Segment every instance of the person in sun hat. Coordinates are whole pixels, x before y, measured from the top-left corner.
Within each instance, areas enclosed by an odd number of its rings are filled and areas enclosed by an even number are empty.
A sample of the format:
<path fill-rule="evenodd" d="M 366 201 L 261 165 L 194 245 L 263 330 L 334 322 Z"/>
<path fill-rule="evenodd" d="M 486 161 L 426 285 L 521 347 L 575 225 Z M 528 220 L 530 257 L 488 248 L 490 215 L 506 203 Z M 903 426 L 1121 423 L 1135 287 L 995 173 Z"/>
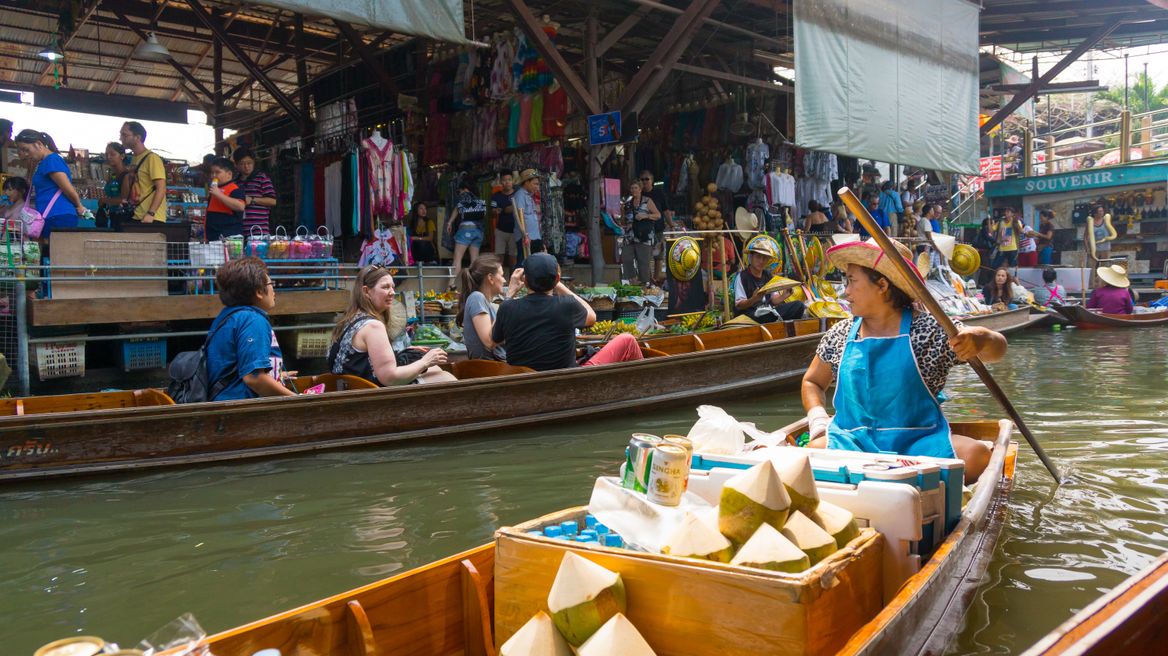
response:
<path fill-rule="evenodd" d="M 777 280 L 766 270 L 777 256 L 770 241 L 759 239 L 751 242 L 747 251 L 747 266 L 738 273 L 733 283 L 735 316 L 746 315 L 760 323 L 799 319 L 803 317 L 806 307 L 802 301 L 788 301 L 794 288 L 798 286 L 798 281 L 789 281 Z"/>
<path fill-rule="evenodd" d="M 989 462 L 990 451 L 984 442 L 952 433 L 942 411 L 943 389 L 950 370 L 960 362 L 976 357 L 987 363 L 1000 360 L 1006 354 L 1007 342 L 1001 334 L 982 327 L 967 327 L 957 322 L 959 333 L 950 340 L 932 314 L 913 310 L 911 281 L 903 276 L 876 243 L 869 241 L 852 241 L 834 246 L 827 251 L 828 260 L 846 274 L 846 293 L 854 318 L 836 323 L 821 340 L 802 384 L 802 398 L 807 415 L 812 447 L 893 453 L 910 456 L 958 457 L 965 461 L 965 481 L 975 481 Z M 896 242 L 896 248 L 918 280 L 921 276 L 912 263 L 910 249 Z M 836 387 L 833 403 L 836 413 L 833 419 L 826 411 L 826 390 L 834 383 Z"/>
<path fill-rule="evenodd" d="M 516 190 L 512 197 L 512 201 L 516 210 L 515 227 L 514 237 L 518 245 L 517 252 L 523 253 L 522 244 L 526 242 L 529 246 L 531 253 L 544 252 L 544 245 L 541 237 L 539 204 L 535 201 L 535 195 L 539 189 L 539 173 L 534 169 L 526 169 L 520 174 Z"/>
<path fill-rule="evenodd" d="M 1092 292 L 1087 304 L 1087 308 L 1107 314 L 1133 314 L 1134 306 L 1129 288 L 1130 284 L 1126 270 L 1122 265 L 1116 265 L 1096 268 L 1096 273 L 1103 285 Z"/>

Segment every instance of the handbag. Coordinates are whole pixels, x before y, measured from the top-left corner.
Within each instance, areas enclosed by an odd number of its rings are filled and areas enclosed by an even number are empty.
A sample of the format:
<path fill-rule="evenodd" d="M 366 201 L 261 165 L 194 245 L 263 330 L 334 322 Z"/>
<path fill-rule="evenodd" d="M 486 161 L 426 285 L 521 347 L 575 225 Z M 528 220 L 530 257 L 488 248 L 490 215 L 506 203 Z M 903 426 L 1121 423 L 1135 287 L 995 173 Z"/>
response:
<path fill-rule="evenodd" d="M 26 236 L 33 239 L 38 239 L 42 233 L 46 216 L 51 216 L 50 212 L 61 195 L 61 191 L 59 188 L 50 201 L 44 213 L 39 213 L 25 205 L 20 214 L 23 225 L 23 231 Z"/>

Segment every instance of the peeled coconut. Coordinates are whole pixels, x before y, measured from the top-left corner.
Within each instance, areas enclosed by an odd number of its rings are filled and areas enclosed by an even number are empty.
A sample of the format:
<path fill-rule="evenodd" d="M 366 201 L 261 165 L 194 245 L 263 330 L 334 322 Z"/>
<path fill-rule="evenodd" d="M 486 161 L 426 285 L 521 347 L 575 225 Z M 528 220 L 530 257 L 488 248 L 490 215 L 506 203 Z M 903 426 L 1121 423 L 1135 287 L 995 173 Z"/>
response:
<path fill-rule="evenodd" d="M 790 498 L 772 461 L 767 460 L 733 477 L 726 482 L 721 493 L 719 509 L 719 531 L 736 545 L 743 545 L 763 523 L 768 524 L 777 529 L 782 528 L 787 518 L 791 504 Z"/>
<path fill-rule="evenodd" d="M 750 539 L 742 547 L 731 561 L 731 565 L 737 565 L 790 573 L 800 572 L 810 567 L 811 563 L 807 555 L 775 528 L 768 524 L 762 524 Z"/>
<path fill-rule="evenodd" d="M 610 571 L 568 550 L 564 556 L 549 594 L 548 605 L 554 624 L 569 644 L 579 646 L 616 614 L 625 612 L 627 607 L 625 587 L 619 573 Z"/>
<path fill-rule="evenodd" d="M 733 555 L 732 543 L 713 526 L 692 513 L 687 512 L 679 525 L 666 541 L 662 549 L 662 553 L 677 556 L 709 560 L 726 563 L 730 561 Z"/>
<path fill-rule="evenodd" d="M 572 656 L 571 648 L 555 627 L 551 618 L 545 613 L 540 611 L 525 624 L 500 647 L 499 656 Z"/>
<path fill-rule="evenodd" d="M 820 501 L 809 459 L 805 454 L 800 453 L 783 454 L 775 459 L 775 465 L 791 499 L 791 511 L 809 515 L 814 512 Z"/>
<path fill-rule="evenodd" d="M 635 627 L 622 613 L 617 613 L 576 651 L 578 656 L 656 656 L 654 652 Z"/>
<path fill-rule="evenodd" d="M 859 527 L 854 517 L 853 513 L 843 508 L 825 501 L 820 501 L 818 508 L 808 517 L 834 538 L 838 548 L 842 548 L 859 535 Z"/>
<path fill-rule="evenodd" d="M 837 551 L 836 539 L 801 512 L 793 512 L 782 529 L 782 535 L 792 542 L 808 556 L 810 563 L 814 565 Z"/>

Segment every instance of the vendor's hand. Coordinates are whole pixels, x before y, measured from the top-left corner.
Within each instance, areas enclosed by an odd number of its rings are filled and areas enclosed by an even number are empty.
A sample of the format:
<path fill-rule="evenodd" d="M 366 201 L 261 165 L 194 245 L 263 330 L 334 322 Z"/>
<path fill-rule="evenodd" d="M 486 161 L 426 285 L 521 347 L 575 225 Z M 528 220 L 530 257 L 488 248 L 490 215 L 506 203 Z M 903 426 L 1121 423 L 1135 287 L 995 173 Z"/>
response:
<path fill-rule="evenodd" d="M 447 353 L 442 349 L 436 348 L 426 352 L 423 356 L 421 360 L 425 364 L 427 369 L 432 366 L 436 366 L 446 364 L 448 360 Z"/>
<path fill-rule="evenodd" d="M 813 440 L 826 435 L 829 426 L 831 422 L 831 418 L 823 407 L 819 406 L 811 409 L 807 416 L 809 438 Z"/>
<path fill-rule="evenodd" d="M 956 354 L 959 360 L 964 361 L 968 361 L 976 357 L 981 349 L 981 337 L 980 333 L 976 328 L 968 327 L 962 327 L 956 335 L 948 340 L 950 346 Z"/>

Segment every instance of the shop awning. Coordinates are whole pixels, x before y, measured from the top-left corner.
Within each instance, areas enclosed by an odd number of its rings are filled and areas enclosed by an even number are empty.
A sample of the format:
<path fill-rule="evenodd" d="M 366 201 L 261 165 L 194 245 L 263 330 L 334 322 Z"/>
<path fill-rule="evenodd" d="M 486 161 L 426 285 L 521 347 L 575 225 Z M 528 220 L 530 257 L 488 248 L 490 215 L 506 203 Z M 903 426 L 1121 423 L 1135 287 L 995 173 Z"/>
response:
<path fill-rule="evenodd" d="M 322 16 L 369 27 L 456 43 L 469 43 L 464 32 L 463 0 L 395 0 L 391 2 L 372 0 L 333 0 L 327 4 L 308 0 L 258 0 L 249 4 L 265 5 L 313 16 Z"/>

